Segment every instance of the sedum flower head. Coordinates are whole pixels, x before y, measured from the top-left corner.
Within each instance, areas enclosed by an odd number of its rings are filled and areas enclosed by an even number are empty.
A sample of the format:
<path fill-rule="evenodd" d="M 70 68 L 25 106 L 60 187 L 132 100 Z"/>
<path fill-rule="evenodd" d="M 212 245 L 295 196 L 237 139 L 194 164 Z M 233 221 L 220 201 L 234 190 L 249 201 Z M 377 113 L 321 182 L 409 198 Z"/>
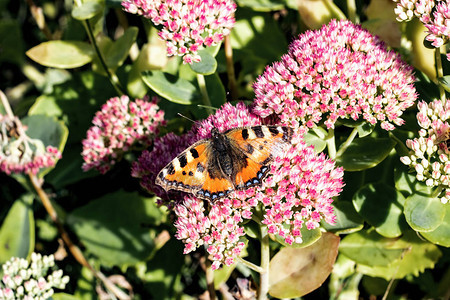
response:
<path fill-rule="evenodd" d="M 61 158 L 61 154 L 58 149 L 52 146 L 45 146 L 41 140 L 33 139 L 26 135 L 26 129 L 17 117 L 12 119 L 7 116 L 0 115 L 0 170 L 6 174 L 17 173 L 26 173 L 30 172 L 34 174 L 38 173 L 41 168 L 53 167 L 56 164 L 57 160 Z"/>
<path fill-rule="evenodd" d="M 439 99 L 428 104 L 425 102 L 418 103 L 418 110 L 417 117 L 418 123 L 421 128 L 419 131 L 419 137 L 412 140 L 407 140 L 406 145 L 411 149 L 409 155 L 399 158 L 403 163 L 413 169 L 416 173 L 416 179 L 423 182 L 430 187 L 438 187 L 444 189 L 440 196 L 442 204 L 448 203 L 450 199 L 450 127 L 449 123 L 450 117 L 450 101 L 446 100 L 444 105 Z"/>
<path fill-rule="evenodd" d="M 307 146 L 303 140 L 304 128 L 297 133 L 290 147 L 279 157 L 274 158 L 269 175 L 264 181 L 261 188 L 253 188 L 232 193 L 227 198 L 211 203 L 203 201 L 192 196 L 186 196 L 183 202 L 178 203 L 174 208 L 177 219 L 175 225 L 177 232 L 176 237 L 185 243 L 184 253 L 188 253 L 202 246 L 206 249 L 213 261 L 212 269 L 216 269 L 223 264 L 228 265 L 233 264 L 245 245 L 244 238 L 245 234 L 243 226 L 245 221 L 251 219 L 257 206 L 262 207 L 263 215 L 262 223 L 268 227 L 269 233 L 279 235 L 289 244 L 302 243 L 301 229 L 305 228 L 309 230 L 317 228 L 322 219 L 332 225 L 335 221 L 335 216 L 331 204 L 335 196 L 339 195 L 343 187 L 343 169 L 335 167 L 334 162 L 326 158 L 324 154 L 316 155 L 313 146 Z"/>
<path fill-rule="evenodd" d="M 30 262 L 24 259 L 13 257 L 3 265 L 3 277 L 0 283 L 0 299 L 5 300 L 17 300 L 22 299 L 27 300 L 42 300 L 49 299 L 54 293 L 53 288 L 64 289 L 69 280 L 69 276 L 63 276 L 62 270 L 54 270 L 55 264 L 53 255 L 45 256 L 36 253 L 32 253 Z"/>
<path fill-rule="evenodd" d="M 235 22 L 234 13 L 236 9 L 236 4 L 231 0 L 126 0 L 121 3 L 127 12 L 141 15 L 151 20 L 160 30 L 158 34 L 161 39 L 166 41 L 168 56 L 177 55 L 183 57 L 183 62 L 188 64 L 202 60 L 198 54 L 198 50 L 203 47 L 207 47 L 215 45 L 222 41 L 224 37 L 229 34 Z"/>
<path fill-rule="evenodd" d="M 350 119 L 357 120 L 361 118 L 373 125 L 379 122 L 384 130 L 391 130 L 405 122 L 401 117 L 403 111 L 413 105 L 417 97 L 414 85 L 413 69 L 402 61 L 399 55 L 386 49 L 382 41 L 360 26 L 347 21 L 333 21 L 318 30 L 305 32 L 290 44 L 288 53 L 283 56 L 281 61 L 267 67 L 263 75 L 259 77 L 254 85 L 255 93 L 255 104 L 254 113 L 264 117 L 276 114 L 282 123 L 293 127 L 306 126 L 310 128 L 323 121 L 327 128 L 333 128 L 337 119 Z"/>
<path fill-rule="evenodd" d="M 121 159 L 124 153 L 138 146 L 145 147 L 150 145 L 155 134 L 157 134 L 160 126 L 165 124 L 163 111 L 159 109 L 157 102 L 158 98 L 154 96 L 151 102 L 146 98 L 132 101 L 126 96 L 110 98 L 95 115 L 92 122 L 93 126 L 88 130 L 86 139 L 82 141 L 83 147 L 82 155 L 84 160 L 83 169 L 86 171 L 94 168 L 103 174 L 107 172 L 117 161 Z"/>

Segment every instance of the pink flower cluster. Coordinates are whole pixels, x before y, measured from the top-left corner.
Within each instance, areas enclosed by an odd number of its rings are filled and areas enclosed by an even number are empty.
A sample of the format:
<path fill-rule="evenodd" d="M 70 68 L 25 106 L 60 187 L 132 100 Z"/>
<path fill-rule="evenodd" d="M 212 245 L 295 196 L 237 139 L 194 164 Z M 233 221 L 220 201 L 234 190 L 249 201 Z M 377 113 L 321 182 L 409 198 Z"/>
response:
<path fill-rule="evenodd" d="M 450 2 L 447 0 L 442 1 L 426 0 L 394 0 L 394 2 L 398 2 L 396 9 L 394 10 L 397 16 L 397 21 L 409 21 L 416 15 L 428 30 L 426 40 L 430 41 L 434 47 L 438 48 L 448 42 L 450 38 Z M 450 52 L 447 56 L 447 59 L 450 60 Z"/>
<path fill-rule="evenodd" d="M 267 67 L 263 75 L 259 77 L 254 85 L 255 95 L 255 106 L 253 112 L 263 117 L 275 115 L 284 123 L 293 127 L 306 126 L 311 128 L 323 121 L 327 128 L 333 128 L 338 119 L 350 119 L 357 120 L 361 117 L 372 125 L 380 122 L 383 129 L 390 130 L 405 123 L 402 117 L 403 111 L 413 105 L 417 97 L 414 85 L 413 69 L 401 60 L 399 55 L 386 49 L 382 41 L 360 26 L 347 21 L 333 21 L 318 30 L 305 32 L 290 44 L 288 53 L 282 57 L 282 60 Z"/>
<path fill-rule="evenodd" d="M 316 154 L 313 146 L 306 146 L 301 134 L 297 134 L 292 143 L 292 147 L 286 151 L 282 157 L 277 157 L 271 166 L 271 170 L 262 187 L 255 196 L 265 206 L 265 214 L 262 223 L 267 225 L 269 233 L 278 235 L 283 238 L 287 244 L 302 243 L 301 229 L 305 227 L 309 230 L 319 228 L 319 223 L 322 219 L 330 224 L 335 224 L 336 218 L 332 206 L 333 198 L 339 195 L 343 187 L 343 177 L 344 171 L 342 167 L 336 168 L 335 162 L 329 159 L 322 153 Z"/>
<path fill-rule="evenodd" d="M 404 156 L 400 158 L 401 162 L 415 170 L 417 180 L 424 182 L 428 186 L 442 189 L 440 196 L 441 202 L 445 204 L 450 201 L 450 126 L 449 122 L 450 118 L 450 101 L 448 100 L 443 103 L 439 99 L 428 104 L 425 102 L 418 103 L 418 110 L 417 117 L 418 123 L 421 128 L 419 131 L 419 137 L 412 140 L 407 140 L 406 144 L 411 150 L 408 156 Z"/>
<path fill-rule="evenodd" d="M 177 219 L 175 223 L 177 230 L 176 237 L 185 243 L 184 253 L 188 253 L 203 245 L 213 260 L 213 269 L 217 269 L 222 264 L 229 265 L 233 263 L 244 247 L 244 235 L 243 222 L 252 218 L 256 206 L 262 207 L 264 217 L 262 223 L 269 227 L 269 233 L 279 235 L 289 244 L 302 242 L 300 229 L 304 227 L 309 230 L 318 227 L 321 219 L 329 223 L 335 223 L 335 216 L 331 205 L 333 198 L 341 192 L 343 185 L 343 169 L 335 167 L 334 162 L 326 158 L 324 154 L 316 155 L 313 146 L 307 146 L 303 140 L 304 129 L 299 129 L 289 148 L 272 163 L 269 176 L 265 179 L 261 188 L 252 188 L 242 191 L 231 193 L 228 197 L 207 205 L 202 200 L 190 195 L 184 196 L 184 201 L 176 203 L 174 209 Z M 222 132 L 235 127 L 257 125 L 261 124 L 261 119 L 250 112 L 248 107 L 239 102 L 235 107 L 227 104 L 206 120 L 195 126 L 196 133 L 202 138 L 208 137 L 210 129 L 214 126 Z"/>
<path fill-rule="evenodd" d="M 41 140 L 31 138 L 26 135 L 26 130 L 18 118 L 12 119 L 7 116 L 0 115 L 0 170 L 6 174 L 17 173 L 28 173 L 37 174 L 41 168 L 53 167 L 62 156 L 59 150 L 51 145 L 45 146 Z"/>
<path fill-rule="evenodd" d="M 137 99 L 133 102 L 126 96 L 110 98 L 95 115 L 92 122 L 93 126 L 87 132 L 87 138 L 82 141 L 83 147 L 82 155 L 84 160 L 83 169 L 86 171 L 93 168 L 97 169 L 102 174 L 106 173 L 117 161 L 121 159 L 124 153 L 131 150 L 134 147 L 146 147 L 150 145 L 154 136 L 158 133 L 158 127 L 165 124 L 163 111 L 159 109 L 157 102 L 158 98 L 154 97 L 151 102 L 146 99 Z"/>
<path fill-rule="evenodd" d="M 252 215 L 251 208 L 257 205 L 257 201 L 244 201 L 236 199 L 225 199 L 214 203 L 209 207 L 205 208 L 203 201 L 191 196 L 186 196 L 183 202 L 175 207 L 175 212 L 177 219 L 174 225 L 177 229 L 176 238 L 183 241 L 185 245 L 184 253 L 186 254 L 203 245 L 211 256 L 213 261 L 212 268 L 214 270 L 220 267 L 221 264 L 230 265 L 234 263 L 235 257 L 239 256 L 245 245 L 242 238 L 245 234 L 242 222 L 246 219 L 250 219 Z"/>
<path fill-rule="evenodd" d="M 233 27 L 235 22 L 234 13 L 236 9 L 236 4 L 231 0 L 126 0 L 121 3 L 127 12 L 141 15 L 149 19 L 157 26 L 161 28 L 158 34 L 160 38 L 166 41 L 168 56 L 178 55 L 183 57 L 183 62 L 190 64 L 201 60 L 198 51 L 201 47 L 208 47 L 217 44 L 223 40 L 224 36 L 228 35 Z"/>

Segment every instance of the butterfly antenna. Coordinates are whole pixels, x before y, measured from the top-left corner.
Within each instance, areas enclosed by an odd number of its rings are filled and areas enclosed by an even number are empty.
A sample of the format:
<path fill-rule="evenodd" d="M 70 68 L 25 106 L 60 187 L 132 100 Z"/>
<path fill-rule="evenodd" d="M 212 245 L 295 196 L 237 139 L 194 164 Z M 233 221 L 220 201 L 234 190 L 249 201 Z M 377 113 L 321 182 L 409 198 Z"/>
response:
<path fill-rule="evenodd" d="M 196 122 L 192 119 L 180 113 L 177 113 L 179 116 L 184 118 L 194 123 Z"/>

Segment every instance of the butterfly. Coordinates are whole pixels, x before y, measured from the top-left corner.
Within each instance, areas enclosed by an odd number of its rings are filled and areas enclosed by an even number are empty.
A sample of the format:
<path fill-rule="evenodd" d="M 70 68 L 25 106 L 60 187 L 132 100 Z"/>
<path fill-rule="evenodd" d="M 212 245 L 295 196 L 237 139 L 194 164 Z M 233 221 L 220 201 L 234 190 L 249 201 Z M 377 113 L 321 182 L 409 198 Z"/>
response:
<path fill-rule="evenodd" d="M 236 190 L 244 190 L 251 187 L 260 185 L 269 172 L 270 164 L 276 156 L 280 156 L 291 142 L 293 134 L 293 128 L 281 126 L 259 126 L 234 128 L 221 133 L 214 127 L 211 132 L 211 138 L 200 140 L 185 150 L 177 157 L 159 172 L 155 182 L 167 191 L 173 189 L 191 193 L 198 197 L 212 202 L 221 198 Z"/>

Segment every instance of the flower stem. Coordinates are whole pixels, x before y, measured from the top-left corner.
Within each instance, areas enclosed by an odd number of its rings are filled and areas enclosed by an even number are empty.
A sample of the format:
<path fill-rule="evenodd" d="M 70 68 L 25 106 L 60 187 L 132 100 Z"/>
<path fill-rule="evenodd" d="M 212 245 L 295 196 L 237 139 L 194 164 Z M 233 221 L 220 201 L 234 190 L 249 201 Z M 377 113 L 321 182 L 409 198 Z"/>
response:
<path fill-rule="evenodd" d="M 197 73 L 197 81 L 201 92 L 203 103 L 206 107 L 208 114 L 213 114 L 212 106 L 209 98 L 208 91 L 207 91 L 205 79 L 203 75 Z"/>
<path fill-rule="evenodd" d="M 260 266 L 262 270 L 260 273 L 260 282 L 258 300 L 266 300 L 269 288 L 269 268 L 270 256 L 269 237 L 266 226 L 260 226 L 261 232 L 261 264 Z"/>
<path fill-rule="evenodd" d="M 443 77 L 443 69 L 441 57 L 441 53 L 440 48 L 436 48 L 435 51 L 435 57 L 436 73 L 438 81 L 439 92 L 440 94 L 440 98 L 443 103 L 445 103 L 446 99 L 445 98 L 445 91 L 443 86 L 439 83 L 439 79 Z"/>
<path fill-rule="evenodd" d="M 335 159 L 336 157 L 336 147 L 335 142 L 334 129 L 330 129 L 328 130 L 328 134 L 325 139 L 325 140 L 327 144 L 328 152 L 328 154 L 331 159 Z"/>
<path fill-rule="evenodd" d="M 206 258 L 205 261 L 207 288 L 208 286 L 209 298 L 211 300 L 216 300 L 217 298 L 215 290 L 214 279 L 214 272 L 212 269 L 211 264 L 212 266 L 211 261 Z"/>
<path fill-rule="evenodd" d="M 226 61 L 226 65 L 228 80 L 228 87 L 230 91 L 232 100 L 236 100 L 238 97 L 238 93 L 235 75 L 235 73 L 233 61 L 233 54 L 230 35 L 226 35 L 228 36 L 225 36 L 224 44 Z"/>
<path fill-rule="evenodd" d="M 101 65 L 107 76 L 110 82 L 116 91 L 119 96 L 121 96 L 125 94 L 123 91 L 119 81 L 116 75 L 110 71 L 102 54 L 98 46 L 95 38 L 93 32 L 92 28 L 88 19 L 87 21 L 83 21 L 83 25 L 85 26 L 89 39 L 94 48 Z"/>
<path fill-rule="evenodd" d="M 353 23 L 357 23 L 356 16 L 357 18 L 356 9 L 356 4 L 354 0 L 347 0 L 347 12 L 349 20 L 353 22 Z"/>
<path fill-rule="evenodd" d="M 339 150 L 336 154 L 336 157 L 338 157 L 342 155 L 346 150 L 352 142 L 358 133 L 357 128 L 354 128 L 353 130 L 347 139 L 341 146 Z"/>
<path fill-rule="evenodd" d="M 264 271 L 261 267 L 254 264 L 238 256 L 236 259 L 237 259 L 237 261 L 241 263 L 247 267 L 259 273 L 262 273 Z"/>
<path fill-rule="evenodd" d="M 42 202 L 43 205 L 47 212 L 50 216 L 52 220 L 56 225 L 61 236 L 64 242 L 75 259 L 83 266 L 89 269 L 98 279 L 102 281 L 105 286 L 109 290 L 119 299 L 127 300 L 131 298 L 117 287 L 105 276 L 101 272 L 94 269 L 89 263 L 86 259 L 81 251 L 72 241 L 66 230 L 64 228 L 48 196 L 42 188 L 37 176 L 29 172 L 28 175 L 33 186 Z"/>
<path fill-rule="evenodd" d="M 5 94 L 0 89 L 0 96 L 1 102 L 8 116 L 11 120 L 13 120 L 15 116 L 14 115 L 11 108 L 8 100 Z"/>

